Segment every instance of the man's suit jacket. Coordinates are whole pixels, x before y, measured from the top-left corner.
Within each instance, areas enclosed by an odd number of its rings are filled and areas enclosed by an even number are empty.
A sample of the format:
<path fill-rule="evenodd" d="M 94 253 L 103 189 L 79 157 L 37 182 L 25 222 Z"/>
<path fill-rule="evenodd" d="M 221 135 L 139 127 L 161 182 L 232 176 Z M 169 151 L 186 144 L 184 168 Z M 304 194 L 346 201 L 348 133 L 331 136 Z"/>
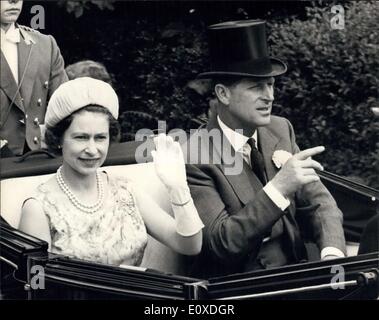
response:
<path fill-rule="evenodd" d="M 1 70 L 0 91 L 1 105 L 0 138 L 8 141 L 7 147 L 16 155 L 22 154 L 26 143 L 30 150 L 34 150 L 40 148 L 41 137 L 39 125 L 43 123 L 48 101 L 53 92 L 57 89 L 60 84 L 68 80 L 67 76 L 64 70 L 64 62 L 59 49 L 53 37 L 49 35 L 44 35 L 39 32 L 27 27 L 19 25 L 21 37 L 18 47 L 19 85 L 16 83 L 9 66 L 2 52 L 1 53 Z"/>
<path fill-rule="evenodd" d="M 257 258 L 265 235 L 270 231 L 272 238 L 281 233 L 284 235 L 285 245 L 294 257 L 294 262 L 303 261 L 306 257 L 303 239 L 299 225 L 307 234 L 312 236 L 321 249 L 328 246 L 336 247 L 345 252 L 345 241 L 342 226 L 342 214 L 331 195 L 321 182 L 313 183 L 302 188 L 291 201 L 291 205 L 284 212 L 278 208 L 266 194 L 260 181 L 253 172 L 248 164 L 243 161 L 243 168 L 241 173 L 236 175 L 226 175 L 226 167 L 237 157 L 242 157 L 237 153 L 229 154 L 232 149 L 225 136 L 221 134 L 222 146 L 212 143 L 208 149 L 203 143 L 199 146 L 191 142 L 206 139 L 207 131 L 200 131 L 190 137 L 185 154 L 188 162 L 193 162 L 197 153 L 208 153 L 212 164 L 187 164 L 187 177 L 194 203 L 205 225 L 203 232 L 203 246 L 201 254 L 194 259 L 191 269 L 190 274 L 199 277 L 209 277 L 247 271 L 253 269 L 252 265 Z M 272 160 L 272 156 L 275 150 L 284 150 L 294 154 L 300 151 L 296 143 L 293 129 L 289 121 L 283 118 L 272 116 L 270 125 L 258 129 L 258 138 L 265 163 L 266 173 L 270 181 L 278 171 Z M 212 129 L 222 132 L 217 123 L 214 122 L 206 128 L 210 133 Z M 261 261 L 264 265 L 269 266 L 271 261 Z"/>
<path fill-rule="evenodd" d="M 363 254 L 373 252 L 378 252 L 379 250 L 379 213 L 373 217 L 369 220 L 361 236 L 358 254 Z M 379 208 L 378 206 L 378 211 L 376 212 L 379 212 Z"/>

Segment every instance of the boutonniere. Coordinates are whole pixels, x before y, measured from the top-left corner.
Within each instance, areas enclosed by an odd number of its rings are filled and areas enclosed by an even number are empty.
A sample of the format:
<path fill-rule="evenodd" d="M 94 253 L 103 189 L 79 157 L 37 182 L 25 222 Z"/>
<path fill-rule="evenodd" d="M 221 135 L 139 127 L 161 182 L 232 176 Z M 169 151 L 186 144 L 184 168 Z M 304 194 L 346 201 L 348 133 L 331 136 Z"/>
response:
<path fill-rule="evenodd" d="M 6 140 L 0 140 L 0 150 L 2 148 L 8 144 L 8 141 Z"/>
<path fill-rule="evenodd" d="M 272 160 L 277 168 L 280 169 L 293 155 L 287 151 L 283 150 L 277 150 L 273 153 Z"/>

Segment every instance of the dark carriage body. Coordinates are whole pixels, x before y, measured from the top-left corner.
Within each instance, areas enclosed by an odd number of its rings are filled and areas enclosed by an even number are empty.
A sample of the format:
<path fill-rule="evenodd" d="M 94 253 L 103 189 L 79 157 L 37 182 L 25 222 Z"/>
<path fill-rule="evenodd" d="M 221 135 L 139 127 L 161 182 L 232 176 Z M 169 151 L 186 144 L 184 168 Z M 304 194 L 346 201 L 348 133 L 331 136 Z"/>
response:
<path fill-rule="evenodd" d="M 1 256 L 2 278 L 1 291 L 3 299 L 47 299 L 51 300 L 60 299 L 64 300 L 115 299 L 154 299 L 158 300 L 167 299 L 176 300 L 197 299 L 197 289 L 202 280 L 164 273 L 157 270 L 127 266 L 119 267 L 94 263 L 49 253 L 47 249 L 47 243 L 38 239 L 25 234 L 13 228 L 3 220 L 0 225 L 1 237 Z M 39 273 L 39 269 L 33 270 L 33 266 L 43 267 L 43 274 Z M 43 277 L 43 281 L 39 281 L 39 276 Z"/>
<path fill-rule="evenodd" d="M 219 278 L 209 279 L 207 289 L 207 298 L 214 300 L 238 300 L 255 299 L 259 300 L 272 299 L 290 300 L 305 299 L 339 300 L 342 299 L 377 299 L 379 294 L 378 277 L 378 252 L 327 261 L 312 262 L 296 265 L 282 267 L 273 269 L 234 275 Z"/>
<path fill-rule="evenodd" d="M 377 299 L 378 293 L 379 252 L 356 255 L 357 245 L 368 221 L 378 214 L 378 204 L 379 194 L 377 190 L 355 183 L 327 172 L 321 172 L 321 178 L 333 195 L 344 214 L 344 226 L 347 242 L 357 244 L 351 257 L 329 261 L 317 261 L 296 265 L 211 279 L 199 279 L 183 276 L 185 259 L 159 244 L 151 242 L 144 265 L 140 268 L 109 266 L 83 261 L 49 253 L 45 242 L 24 234 L 17 229 L 18 219 L 14 219 L 6 206 L 1 208 L 2 219 L 0 232 L 1 280 L 1 299 L 166 299 L 174 300 L 213 299 L 217 300 L 246 299 Z M 60 163 L 60 158 L 50 159 L 43 155 L 37 155 L 20 162 L 13 158 L 1 159 L 2 193 L 9 190 L 5 189 L 31 179 L 36 179 L 55 172 Z M 149 163 L 137 164 L 134 155 L 139 143 L 130 142 L 114 145 L 111 149 L 105 166 L 137 175 L 153 171 Z M 162 207 L 166 205 L 159 186 L 151 177 L 142 177 L 141 180 L 147 180 L 151 192 Z M 43 266 L 44 289 L 33 288 L 33 278 L 38 275 L 32 272 L 35 265 Z M 2 194 L 2 203 L 6 200 Z"/>

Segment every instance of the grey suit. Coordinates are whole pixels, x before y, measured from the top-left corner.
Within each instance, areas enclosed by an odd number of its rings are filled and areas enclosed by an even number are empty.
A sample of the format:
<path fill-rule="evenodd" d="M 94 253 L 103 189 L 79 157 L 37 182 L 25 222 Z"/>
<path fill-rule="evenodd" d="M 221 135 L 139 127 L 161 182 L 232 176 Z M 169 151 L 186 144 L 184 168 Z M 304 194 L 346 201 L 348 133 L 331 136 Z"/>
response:
<path fill-rule="evenodd" d="M 252 171 L 247 163 L 243 161 L 243 171 L 237 175 L 226 175 L 227 164 L 232 162 L 234 157 L 240 157 L 239 153 L 228 156 L 229 144 L 226 138 L 222 135 L 222 147 L 213 144 L 210 151 L 202 146 L 195 148 L 188 146 L 186 156 L 191 157 L 195 153 L 212 153 L 211 158 L 221 160 L 221 164 L 203 164 L 187 165 L 187 177 L 195 205 L 205 225 L 202 252 L 192 262 L 191 275 L 201 277 L 210 277 L 300 262 L 307 259 L 302 233 L 303 230 L 314 239 L 320 248 L 335 247 L 345 252 L 345 241 L 342 226 L 342 214 L 331 195 L 320 181 L 307 185 L 297 192 L 290 205 L 284 212 L 278 208 L 266 194 L 260 181 Z M 299 152 L 292 127 L 288 120 L 273 115 L 269 126 L 258 128 L 258 135 L 265 164 L 265 170 L 270 181 L 278 171 L 272 160 L 274 150 L 285 150 L 293 154 Z M 269 231 L 271 240 L 263 245 L 263 239 Z M 207 129 L 222 130 L 214 122 Z M 200 133 L 191 136 L 189 146 L 192 139 L 197 139 L 205 133 Z"/>
<path fill-rule="evenodd" d="M 26 143 L 29 149 L 33 150 L 40 148 L 40 131 L 39 124 L 43 123 L 48 101 L 51 95 L 60 84 L 68 80 L 67 76 L 64 70 L 64 62 L 57 45 L 53 37 L 48 35 L 44 35 L 34 30 L 24 26 L 18 26 L 21 34 L 21 40 L 18 44 L 19 84 L 16 83 L 10 68 L 2 52 L 1 53 L 1 70 L 0 93 L 1 112 L 0 131 L 0 138 L 8 141 L 7 147 L 16 155 L 22 154 Z"/>

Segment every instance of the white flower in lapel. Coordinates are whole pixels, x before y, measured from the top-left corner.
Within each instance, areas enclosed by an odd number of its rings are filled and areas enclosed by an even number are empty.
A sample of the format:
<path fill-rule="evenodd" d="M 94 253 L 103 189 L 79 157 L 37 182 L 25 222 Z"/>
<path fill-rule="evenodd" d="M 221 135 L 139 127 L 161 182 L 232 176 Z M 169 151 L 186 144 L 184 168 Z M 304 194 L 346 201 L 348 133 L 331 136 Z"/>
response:
<path fill-rule="evenodd" d="M 6 140 L 0 140 L 0 150 L 2 148 L 8 144 L 8 141 Z"/>
<path fill-rule="evenodd" d="M 293 155 L 287 151 L 283 150 L 277 150 L 273 153 L 272 160 L 277 168 L 280 169 Z"/>

